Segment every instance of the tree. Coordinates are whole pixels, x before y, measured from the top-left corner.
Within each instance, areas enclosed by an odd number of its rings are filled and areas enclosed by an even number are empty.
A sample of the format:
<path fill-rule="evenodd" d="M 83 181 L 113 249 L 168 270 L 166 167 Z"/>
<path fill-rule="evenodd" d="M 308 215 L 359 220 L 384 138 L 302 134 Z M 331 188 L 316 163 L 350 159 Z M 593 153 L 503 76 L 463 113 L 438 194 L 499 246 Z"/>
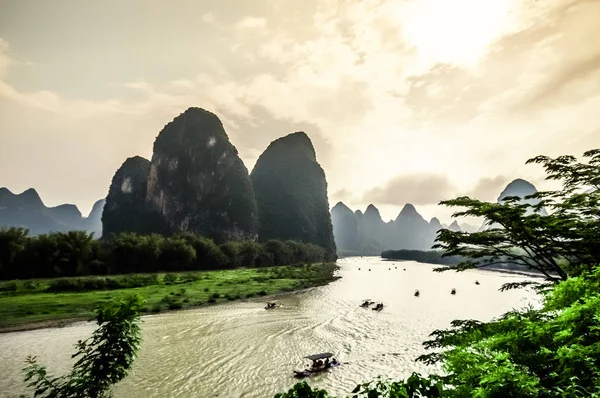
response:
<path fill-rule="evenodd" d="M 0 273 L 6 273 L 8 268 L 15 259 L 16 256 L 24 250 L 28 235 L 28 230 L 21 228 L 0 228 Z"/>
<path fill-rule="evenodd" d="M 512 311 L 489 323 L 474 321 L 453 321 L 451 330 L 437 330 L 432 333 L 433 339 L 424 343 L 427 348 L 442 350 L 422 356 L 417 359 L 429 364 L 441 362 L 445 376 L 436 378 L 452 387 L 448 392 L 449 397 L 600 397 L 600 289 L 600 268 L 596 267 L 593 272 L 585 271 L 579 276 L 570 278 L 542 292 L 544 303 L 542 309 L 529 308 L 518 311 Z"/>
<path fill-rule="evenodd" d="M 487 230 L 474 233 L 456 232 L 445 229 L 439 231 L 434 248 L 444 250 L 444 256 L 461 256 L 469 258 L 452 269 L 459 270 L 502 264 L 514 264 L 540 272 L 551 282 L 566 280 L 569 275 L 576 275 L 600 262 L 600 149 L 583 153 L 588 163 L 579 162 L 573 156 L 561 156 L 555 159 L 544 156 L 535 157 L 526 162 L 542 164 L 547 173 L 546 179 L 562 181 L 562 190 L 539 192 L 523 199 L 538 199 L 538 204 L 525 203 L 518 197 L 509 197 L 500 203 L 490 203 L 466 197 L 443 201 L 439 204 L 454 207 L 461 207 L 466 209 L 454 213 L 452 217 L 469 216 L 481 217 L 492 227 Z M 543 208 L 550 210 L 548 216 L 538 213 Z M 520 286 L 513 284 L 504 286 L 509 288 Z M 443 271 L 451 268 L 442 268 L 437 271 Z"/>
<path fill-rule="evenodd" d="M 139 321 L 143 302 L 140 296 L 134 295 L 122 301 L 110 302 L 96 310 L 96 320 L 99 326 L 90 339 L 78 342 L 76 346 L 78 350 L 72 357 L 78 358 L 70 374 L 59 377 L 49 376 L 45 367 L 38 364 L 35 357 L 27 357 L 28 366 L 23 369 L 26 374 L 25 380 L 29 386 L 35 388 L 34 397 L 53 398 L 93 398 L 110 397 L 110 391 L 112 386 L 126 377 L 136 356 L 141 341 Z"/>

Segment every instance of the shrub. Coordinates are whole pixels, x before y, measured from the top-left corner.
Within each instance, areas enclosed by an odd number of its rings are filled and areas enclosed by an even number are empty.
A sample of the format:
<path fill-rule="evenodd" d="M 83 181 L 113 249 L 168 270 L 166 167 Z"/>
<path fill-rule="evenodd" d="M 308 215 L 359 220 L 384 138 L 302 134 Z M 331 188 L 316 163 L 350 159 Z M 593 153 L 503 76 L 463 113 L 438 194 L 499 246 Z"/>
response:
<path fill-rule="evenodd" d="M 168 285 L 173 284 L 177 281 L 178 278 L 176 274 L 170 273 L 163 275 L 163 282 Z"/>

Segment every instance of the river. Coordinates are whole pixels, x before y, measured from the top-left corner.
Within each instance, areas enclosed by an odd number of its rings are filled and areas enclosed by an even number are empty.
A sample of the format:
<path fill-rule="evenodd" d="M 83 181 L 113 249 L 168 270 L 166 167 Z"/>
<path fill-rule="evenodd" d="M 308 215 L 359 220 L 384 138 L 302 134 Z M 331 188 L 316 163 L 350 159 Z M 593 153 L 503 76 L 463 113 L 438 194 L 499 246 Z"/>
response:
<path fill-rule="evenodd" d="M 270 397 L 291 387 L 296 381 L 292 376 L 292 369 L 302 369 L 307 363 L 302 356 L 322 352 L 333 352 L 343 365 L 309 379 L 310 383 L 340 395 L 349 393 L 358 383 L 383 375 L 393 378 L 404 378 L 414 371 L 426 373 L 433 369 L 413 361 L 416 357 L 425 352 L 421 344 L 432 330 L 447 327 L 453 319 L 476 319 L 486 321 L 511 309 L 537 302 L 533 293 L 523 290 L 498 292 L 503 283 L 525 280 L 522 276 L 480 271 L 433 273 L 434 265 L 411 262 L 392 262 L 374 258 L 348 258 L 338 261 L 342 278 L 326 286 L 278 296 L 281 307 L 267 312 L 262 301 L 235 302 L 202 308 L 143 317 L 143 344 L 131 374 L 113 390 L 116 398 L 214 397 L 231 398 Z M 26 393 L 21 371 L 26 355 L 36 355 L 52 374 L 62 374 L 68 371 L 72 363 L 70 356 L 78 339 L 86 339 L 94 329 L 94 323 L 77 323 L 67 327 L 0 334 L 0 396 L 10 398 Z M 386 306 L 382 312 L 359 308 L 360 301 L 367 298 L 384 302 Z M 421 291 L 420 297 L 414 297 L 415 288 Z M 449 294 L 452 288 L 457 288 L 457 295 Z"/>

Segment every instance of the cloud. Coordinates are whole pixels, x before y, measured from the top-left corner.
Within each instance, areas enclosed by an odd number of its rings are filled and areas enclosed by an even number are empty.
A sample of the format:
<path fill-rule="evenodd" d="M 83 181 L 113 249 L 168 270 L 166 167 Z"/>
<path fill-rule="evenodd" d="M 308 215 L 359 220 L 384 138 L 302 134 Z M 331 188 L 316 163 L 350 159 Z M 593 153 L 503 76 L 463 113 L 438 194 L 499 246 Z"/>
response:
<path fill-rule="evenodd" d="M 263 28 L 266 26 L 266 22 L 265 18 L 253 17 L 246 17 L 240 21 L 236 24 L 236 28 L 241 29 L 250 29 Z"/>
<path fill-rule="evenodd" d="M 380 197 L 391 217 L 404 202 L 429 203 L 427 211 L 434 216 L 437 201 L 454 197 L 453 192 L 471 192 L 494 200 L 493 191 L 502 178 L 541 178 L 540 170 L 524 168 L 525 160 L 538 154 L 582 153 L 597 141 L 597 111 L 600 106 L 600 80 L 597 73 L 600 50 L 591 38 L 599 36 L 600 3 L 596 1 L 552 0 L 537 2 L 515 0 L 512 12 L 486 25 L 482 37 L 467 44 L 450 37 L 469 38 L 496 13 L 488 11 L 466 21 L 466 28 L 441 38 L 432 10 L 447 0 L 341 2 L 328 0 L 308 0 L 300 6 L 290 0 L 257 4 L 236 0 L 226 5 L 185 2 L 174 8 L 155 0 L 151 11 L 132 0 L 115 10 L 99 6 L 94 19 L 86 18 L 90 8 L 74 5 L 69 9 L 71 24 L 65 24 L 57 8 L 41 11 L 24 7 L 19 13 L 38 29 L 39 40 L 32 44 L 29 31 L 12 23 L 0 45 L 0 133 L 4 147 L 14 152 L 40 145 L 35 151 L 40 167 L 33 167 L 27 158 L 0 151 L 0 170 L 17 170 L 0 176 L 6 184 L 40 185 L 67 171 L 74 186 L 69 189 L 63 181 L 46 185 L 63 202 L 84 200 L 92 204 L 125 156 L 150 155 L 153 139 L 167 122 L 192 105 L 217 113 L 249 169 L 272 139 L 300 129 L 310 135 L 328 179 L 331 200 L 342 196 L 360 206 L 366 183 L 374 187 L 365 194 L 367 204 Z M 94 160 L 93 171 L 77 166 L 85 158 Z M 130 22 L 106 29 L 113 16 Z M 473 0 L 461 0 L 452 12 L 458 13 Z M 454 62 L 453 47 L 469 62 Z M 35 68 L 26 68 L 20 58 L 33 61 Z M 443 26 L 456 27 L 461 21 L 453 20 Z M 446 42 L 450 47 L 435 53 Z M 401 171 L 406 177 L 392 177 Z"/>
<path fill-rule="evenodd" d="M 362 199 L 362 203 L 374 203 L 388 205 L 395 205 L 400 206 L 409 203 L 416 205 L 425 205 L 436 204 L 441 200 L 452 197 L 453 187 L 445 175 L 422 173 L 424 174 L 403 175 L 395 177 L 388 181 L 384 186 L 374 188 L 366 192 Z"/>
<path fill-rule="evenodd" d="M 484 177 L 479 180 L 471 191 L 466 193 L 466 197 L 467 196 L 484 201 L 496 201 L 497 198 L 508 183 L 509 182 L 509 178 L 503 175 L 499 175 L 494 177 Z"/>
<path fill-rule="evenodd" d="M 354 196 L 352 192 L 345 188 L 344 188 L 337 190 L 329 195 L 330 197 L 331 204 L 335 203 L 340 202 L 351 200 Z"/>

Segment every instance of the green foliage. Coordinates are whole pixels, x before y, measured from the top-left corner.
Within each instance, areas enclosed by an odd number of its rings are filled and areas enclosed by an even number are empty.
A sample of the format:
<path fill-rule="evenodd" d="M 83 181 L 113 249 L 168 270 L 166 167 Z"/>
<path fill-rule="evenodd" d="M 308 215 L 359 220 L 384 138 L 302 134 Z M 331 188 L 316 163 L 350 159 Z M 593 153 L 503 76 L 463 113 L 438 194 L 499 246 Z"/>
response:
<path fill-rule="evenodd" d="M 284 393 L 280 393 L 276 394 L 274 398 L 329 398 L 331 397 L 326 390 L 323 390 L 315 388 L 311 388 L 307 382 L 303 381 L 295 385 L 288 391 Z"/>
<path fill-rule="evenodd" d="M 23 369 L 26 375 L 24 381 L 29 382 L 28 386 L 35 389 L 34 397 L 53 398 L 62 398 L 87 397 L 92 398 L 109 397 L 112 386 L 126 377 L 130 369 L 139 347 L 141 339 L 139 323 L 143 302 L 139 296 L 135 295 L 121 301 L 111 302 L 97 309 L 96 318 L 98 325 L 91 338 L 85 341 L 79 341 L 76 346 L 78 351 L 72 358 L 78 358 L 71 372 L 67 376 L 55 377 L 48 375 L 46 368 L 38 364 L 35 357 L 27 357 L 28 366 Z"/>
<path fill-rule="evenodd" d="M 453 387 L 453 396 L 494 397 L 581 397 L 600 396 L 600 295 L 600 268 L 595 268 L 593 272 L 585 272 L 579 276 L 570 278 L 542 292 L 544 299 L 543 307 L 537 310 L 530 308 L 519 311 L 511 311 L 495 321 L 484 323 L 473 321 L 453 321 L 451 329 L 433 331 L 433 339 L 424 343 L 427 348 L 443 350 L 422 356 L 418 360 L 428 363 L 443 362 L 444 377 L 443 382 Z"/>
<path fill-rule="evenodd" d="M 14 261 L 15 257 L 25 249 L 25 245 L 27 241 L 28 230 L 21 228 L 9 228 L 11 229 L 1 228 L 0 231 L 0 271 L 9 266 Z"/>
<path fill-rule="evenodd" d="M 464 209 L 455 213 L 453 217 L 466 216 L 482 217 L 491 227 L 487 230 L 474 233 L 456 232 L 444 229 L 439 232 L 435 247 L 445 251 L 445 256 L 462 256 L 470 259 L 460 263 L 455 270 L 502 264 L 513 264 L 540 272 L 545 275 L 548 281 L 555 282 L 566 279 L 570 275 L 576 275 L 600 262 L 600 192 L 598 180 L 600 173 L 600 150 L 585 152 L 588 163 L 579 163 L 573 156 L 562 156 L 555 159 L 543 156 L 530 159 L 527 163 L 541 163 L 548 173 L 547 179 L 562 181 L 563 190 L 540 192 L 524 198 L 540 202 L 536 204 L 523 202 L 517 197 L 507 197 L 500 203 L 489 203 L 465 197 L 440 202 L 444 205 Z M 548 209 L 549 215 L 539 214 L 542 208 Z"/>
<path fill-rule="evenodd" d="M 436 378 L 423 378 L 419 373 L 414 373 L 405 381 L 395 381 L 379 379 L 359 385 L 354 389 L 352 398 L 366 397 L 369 398 L 417 398 L 422 397 L 435 398 L 442 397 L 444 389 L 442 383 Z"/>
<path fill-rule="evenodd" d="M 454 256 L 444 256 L 444 251 L 430 251 L 410 250 L 406 250 L 387 250 L 381 253 L 381 257 L 386 259 L 399 260 L 415 261 L 432 264 L 456 265 L 464 261 L 464 257 Z"/>
<path fill-rule="evenodd" d="M 352 393 L 352 398 L 419 398 L 421 397 L 434 398 L 444 397 L 444 389 L 441 381 L 435 378 L 425 378 L 417 373 L 413 373 L 407 380 L 397 381 L 386 380 L 379 378 L 374 381 L 361 384 L 356 386 Z M 289 391 L 275 395 L 275 398 L 333 398 L 326 390 L 311 388 L 307 382 L 301 382 L 293 386 Z"/>
<path fill-rule="evenodd" d="M 324 248 L 332 260 L 335 256 L 336 251 L 327 196 L 327 184 L 324 171 L 316 160 L 316 154 L 309 138 L 304 132 L 297 132 L 273 141 L 259 158 L 251 174 L 251 178 L 258 206 L 260 225 L 259 237 L 262 242 L 271 239 L 290 239 L 315 244 Z"/>
<path fill-rule="evenodd" d="M 301 262 L 316 263 L 324 262 L 328 257 L 326 251 L 318 246 L 290 241 L 285 242 L 271 241 L 262 244 L 252 241 L 229 241 L 218 246 L 209 238 L 186 233 L 168 237 L 156 234 L 140 235 L 133 233 L 121 233 L 100 241 L 94 240 L 92 235 L 81 231 L 47 234 L 33 237 L 27 236 L 27 231 L 18 228 L 0 229 L 0 257 L 3 262 L 0 271 L 0 279 L 31 278 L 46 278 L 66 276 L 124 274 L 147 272 L 171 272 L 197 270 L 229 269 L 241 267 L 264 267 L 276 265 L 288 265 Z M 98 284 L 98 288 L 115 288 L 114 279 L 81 280 L 79 281 L 57 281 L 53 283 L 56 291 L 75 291 L 88 290 L 89 284 Z M 128 281 L 118 281 L 116 287 L 130 287 Z"/>

